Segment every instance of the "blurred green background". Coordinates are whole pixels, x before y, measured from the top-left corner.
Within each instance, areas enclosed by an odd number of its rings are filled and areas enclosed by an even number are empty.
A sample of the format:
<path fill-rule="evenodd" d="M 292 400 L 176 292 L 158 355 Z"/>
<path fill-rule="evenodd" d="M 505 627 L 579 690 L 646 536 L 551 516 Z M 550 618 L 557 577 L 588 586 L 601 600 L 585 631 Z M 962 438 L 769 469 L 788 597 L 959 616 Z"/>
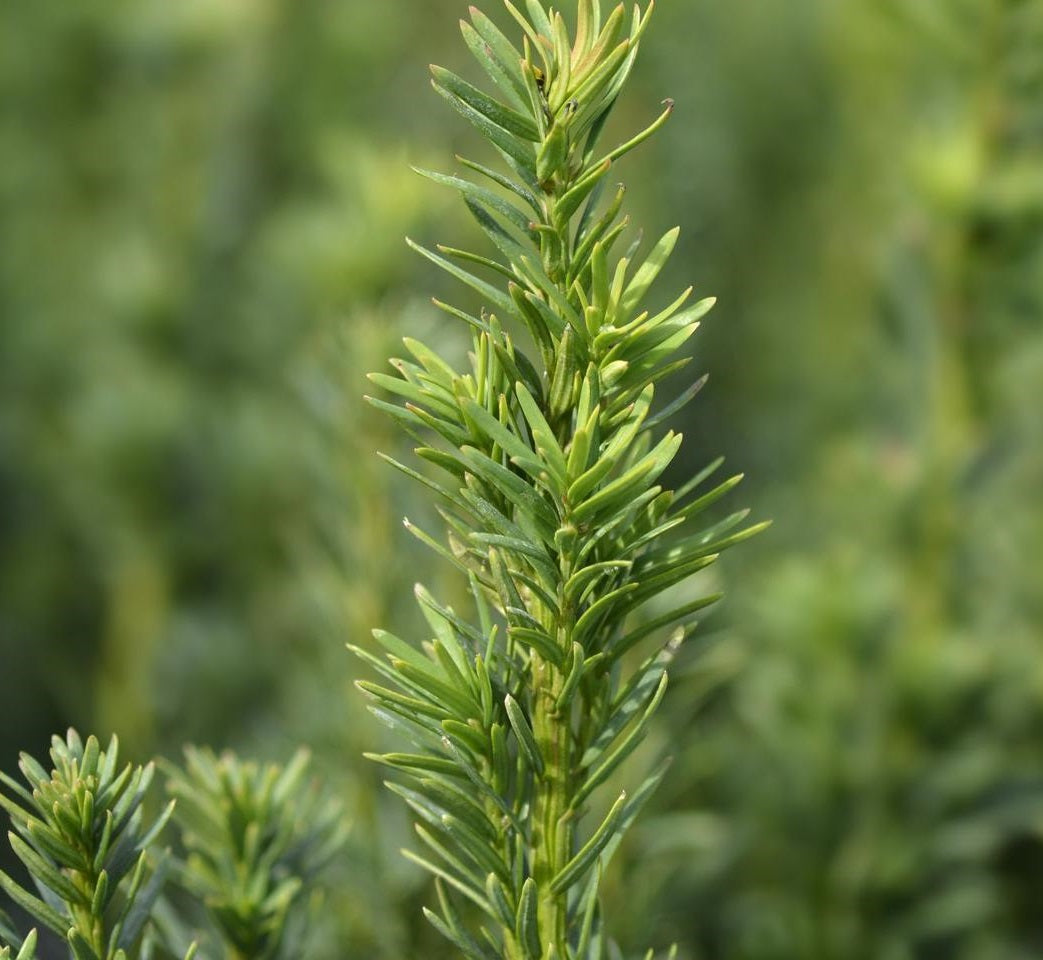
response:
<path fill-rule="evenodd" d="M 634 129 L 669 95 L 679 104 L 665 132 L 620 166 L 634 221 L 656 234 L 679 222 L 684 228 L 662 295 L 691 282 L 720 300 L 692 347 L 711 384 L 686 415 L 682 477 L 721 453 L 747 476 L 740 499 L 776 525 L 721 565 L 727 597 L 683 661 L 651 742 L 630 773 L 667 747 L 677 756 L 671 775 L 607 879 L 611 916 L 629 953 L 679 940 L 683 960 L 1018 960 L 1043 953 L 1043 3 L 1038 0 L 662 0 L 616 127 Z M 358 754 L 383 738 L 350 686 L 357 667 L 342 648 L 377 625 L 419 633 L 410 590 L 415 579 L 452 594 L 459 585 L 401 529 L 401 516 L 426 517 L 431 505 L 375 457 L 407 446 L 361 399 L 366 381 L 408 332 L 462 356 L 464 333 L 426 304 L 429 293 L 465 297 L 405 250 L 401 235 L 454 243 L 477 237 L 454 198 L 409 172 L 410 162 L 442 170 L 475 141 L 426 86 L 429 60 L 475 75 L 455 28 L 463 0 L 104 0 L 5 4 L 0 31 L 0 766 L 11 769 L 20 748 L 43 754 L 51 730 L 116 731 L 139 760 L 195 741 L 283 760 L 304 741 L 356 826 L 330 895 L 315 960 L 452 956 L 418 917 L 427 882 L 395 852 L 410 839 L 407 819 Z"/>

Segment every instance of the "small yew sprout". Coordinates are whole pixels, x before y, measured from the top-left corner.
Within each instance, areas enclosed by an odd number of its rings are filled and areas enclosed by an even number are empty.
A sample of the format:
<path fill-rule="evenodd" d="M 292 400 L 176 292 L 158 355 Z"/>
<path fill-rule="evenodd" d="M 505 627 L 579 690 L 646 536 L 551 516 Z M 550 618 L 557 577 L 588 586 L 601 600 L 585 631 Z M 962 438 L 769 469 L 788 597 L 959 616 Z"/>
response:
<path fill-rule="evenodd" d="M 13 850 L 31 875 L 40 897 L 0 870 L 0 888 L 37 922 L 67 941 L 73 960 L 127 960 L 141 956 L 152 934 L 150 924 L 153 909 L 163 889 L 171 863 L 168 852 L 153 853 L 152 847 L 173 812 L 173 802 L 154 819 L 145 817 L 144 802 L 154 775 L 154 766 L 119 765 L 117 740 L 114 736 L 104 751 L 93 735 L 85 742 L 70 728 L 65 740 L 54 737 L 50 753 L 53 769 L 49 772 L 26 752 L 21 755 L 20 768 L 27 786 L 0 772 L 0 805 L 10 816 L 13 829 L 8 835 Z M 35 930 L 27 937 L 15 957 L 34 957 Z M 0 939 L 9 943 L 19 942 L 4 922 L 0 922 Z"/>
<path fill-rule="evenodd" d="M 178 800 L 175 817 L 187 855 L 179 876 L 180 884 L 204 905 L 223 947 L 222 957 L 256 960 L 290 960 L 305 956 L 308 928 L 315 905 L 315 879 L 341 850 L 348 830 L 341 805 L 325 797 L 308 776 L 310 754 L 300 749 L 285 767 L 241 760 L 230 752 L 218 756 L 206 748 L 186 747 L 184 768 L 168 765 L 167 791 Z"/>

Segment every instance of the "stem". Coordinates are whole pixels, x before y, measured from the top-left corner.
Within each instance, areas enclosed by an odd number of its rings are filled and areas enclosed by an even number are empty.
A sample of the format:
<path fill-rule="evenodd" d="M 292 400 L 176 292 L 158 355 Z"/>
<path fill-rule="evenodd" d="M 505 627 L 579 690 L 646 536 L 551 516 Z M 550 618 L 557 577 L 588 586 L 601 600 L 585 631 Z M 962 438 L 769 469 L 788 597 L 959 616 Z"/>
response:
<path fill-rule="evenodd" d="M 84 938 L 99 957 L 106 957 L 106 932 L 103 916 L 94 914 L 91 906 L 82 907 L 70 905 L 75 928 Z M 75 886 L 81 891 L 88 903 L 92 901 L 98 884 L 100 872 L 92 869 L 88 871 L 69 871 L 70 878 Z M 97 851 L 92 847 L 85 849 L 81 843 L 80 851 L 92 862 Z"/>
<path fill-rule="evenodd" d="M 534 733 L 545 764 L 543 776 L 537 780 L 533 811 L 534 830 L 533 835 L 534 855 L 533 876 L 540 890 L 539 911 L 540 928 L 545 938 L 554 944 L 559 957 L 567 956 L 567 905 L 565 896 L 553 893 L 550 888 L 551 881 L 571 856 L 571 827 L 564 818 L 571 802 L 571 745 L 568 727 L 563 725 L 555 704 L 563 684 L 562 674 L 548 661 L 536 659 L 533 663 L 534 705 L 533 716 Z"/>
<path fill-rule="evenodd" d="M 566 958 L 569 951 L 567 893 L 556 893 L 551 890 L 552 880 L 574 855 L 574 830 L 572 804 L 575 791 L 573 779 L 573 742 L 571 725 L 557 706 L 566 678 L 554 664 L 540 657 L 532 657 L 531 666 L 533 731 L 544 763 L 543 777 L 537 778 L 533 806 L 533 875 L 540 892 L 538 916 L 545 943 L 552 945 L 558 958 Z M 571 604 L 565 604 L 563 587 L 573 571 L 575 559 L 570 551 L 559 554 L 559 616 L 547 624 L 549 635 L 556 638 L 561 652 L 571 651 L 575 614 Z M 570 227 L 569 222 L 556 232 L 554 250 L 559 262 L 548 265 L 548 275 L 553 278 L 564 298 L 568 299 L 568 290 L 564 280 L 567 276 Z M 551 227 L 557 220 L 555 213 L 558 200 L 571 187 L 571 183 L 555 183 L 545 198 L 545 223 Z M 570 440 L 574 429 L 570 423 L 556 426 L 555 433 Z M 552 422 L 552 412 L 545 408 L 544 415 Z M 567 516 L 561 521 L 565 527 L 571 522 Z"/>

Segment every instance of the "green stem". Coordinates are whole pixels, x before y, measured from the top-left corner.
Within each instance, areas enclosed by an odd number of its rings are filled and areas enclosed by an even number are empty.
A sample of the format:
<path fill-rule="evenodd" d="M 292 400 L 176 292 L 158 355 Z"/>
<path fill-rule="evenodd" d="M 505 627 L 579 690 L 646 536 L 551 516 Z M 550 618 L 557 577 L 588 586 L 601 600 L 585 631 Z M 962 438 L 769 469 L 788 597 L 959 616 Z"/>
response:
<path fill-rule="evenodd" d="M 569 807 L 571 797 L 570 782 L 571 756 L 569 731 L 563 723 L 555 705 L 564 680 L 560 672 L 549 662 L 539 659 L 533 663 L 534 706 L 533 715 L 534 732 L 544 763 L 543 776 L 537 780 L 533 811 L 534 829 L 533 841 L 534 849 L 533 875 L 540 892 L 538 916 L 544 941 L 553 943 L 560 957 L 567 956 L 564 952 L 567 942 L 567 918 L 565 897 L 550 891 L 551 882 L 571 854 L 571 830 L 563 819 Z"/>
<path fill-rule="evenodd" d="M 79 907 L 73 906 L 71 910 L 75 928 L 100 958 L 106 957 L 106 934 L 103 916 L 93 914 L 91 907 Z M 71 878 L 74 884 L 81 890 L 88 901 L 92 901 L 98 882 L 98 874 L 92 871 L 88 873 L 73 873 Z M 87 855 L 93 857 L 93 851 L 89 851 Z"/>
<path fill-rule="evenodd" d="M 533 730 L 544 764 L 543 774 L 536 782 L 533 810 L 533 877 L 538 886 L 540 895 L 538 910 L 539 925 L 546 948 L 543 958 L 549 957 L 551 944 L 561 960 L 568 956 L 567 894 L 553 892 L 550 887 L 553 880 L 574 854 L 574 832 L 572 805 L 575 788 L 573 781 L 573 742 L 571 725 L 557 706 L 566 678 L 556 666 L 542 658 L 534 658 L 531 665 Z M 557 234 L 553 249 L 557 262 L 549 265 L 548 272 L 567 300 L 568 294 L 564 280 L 568 271 L 569 227 L 568 223 Z M 571 650 L 575 611 L 567 604 L 548 626 L 562 653 Z M 559 184 L 545 199 L 546 224 L 553 225 L 556 221 L 555 210 L 558 199 L 571 185 Z M 574 557 L 569 554 L 559 554 L 560 586 L 565 584 L 573 571 Z M 571 439 L 571 424 L 564 424 L 563 432 Z M 559 589 L 559 601 L 564 603 L 563 591 Z M 552 421 L 550 409 L 543 412 Z M 569 525 L 567 516 L 562 525 Z"/>

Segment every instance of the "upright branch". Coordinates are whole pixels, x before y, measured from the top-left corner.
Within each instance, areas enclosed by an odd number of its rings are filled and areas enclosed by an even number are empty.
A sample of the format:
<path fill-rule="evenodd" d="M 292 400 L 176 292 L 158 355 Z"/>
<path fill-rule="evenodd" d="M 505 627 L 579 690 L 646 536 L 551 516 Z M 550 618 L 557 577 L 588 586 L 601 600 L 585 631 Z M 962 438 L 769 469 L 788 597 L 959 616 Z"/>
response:
<path fill-rule="evenodd" d="M 167 764 L 167 790 L 178 802 L 174 818 L 187 854 L 178 878 L 182 887 L 203 903 L 215 928 L 226 960 L 289 960 L 307 955 L 308 926 L 318 905 L 316 877 L 342 848 L 347 833 L 341 805 L 326 798 L 308 777 L 309 753 L 301 749 L 286 767 L 241 760 L 230 751 L 218 756 L 208 749 L 186 747 L 184 769 Z"/>
<path fill-rule="evenodd" d="M 680 448 L 681 436 L 658 428 L 697 394 L 702 377 L 653 414 L 655 386 L 691 360 L 679 354 L 714 300 L 689 301 L 691 288 L 654 313 L 645 298 L 676 244 L 676 228 L 640 257 L 640 238 L 612 262 L 626 227 L 622 186 L 604 196 L 608 175 L 618 160 L 654 133 L 671 116 L 672 101 L 648 127 L 615 148 L 600 147 L 605 123 L 632 68 L 654 5 L 627 13 L 622 3 L 603 18 L 599 0 L 580 0 L 572 34 L 561 13 L 526 0 L 527 14 L 504 2 L 520 29 L 520 48 L 477 8 L 461 26 L 465 41 L 494 85 L 490 95 L 446 69 L 432 66 L 434 88 L 493 145 L 506 169 L 459 158 L 478 180 L 428 171 L 419 173 L 457 190 L 495 250 L 490 253 L 409 245 L 479 294 L 478 315 L 437 300 L 435 305 L 473 330 L 470 370 L 460 373 L 425 344 L 406 338 L 407 358 L 390 361 L 397 375 L 373 374 L 370 379 L 400 402 L 371 399 L 419 442 L 416 453 L 434 473 L 386 460 L 433 491 L 449 531 L 446 542 L 406 521 L 408 529 L 468 579 L 476 610 L 464 617 L 418 586 L 416 597 L 434 636 L 419 649 L 381 630 L 374 634 L 383 655 L 352 647 L 384 680 L 359 682 L 375 713 L 402 734 L 411 751 L 372 757 L 408 776 L 387 785 L 413 809 L 424 854 L 406 853 L 435 876 L 439 907 L 426 915 L 467 957 L 487 960 L 600 960 L 609 950 L 599 906 L 599 881 L 605 864 L 665 772 L 663 765 L 634 790 L 607 802 L 596 794 L 640 743 L 665 691 L 668 665 L 712 597 L 671 591 L 763 525 L 742 528 L 745 510 L 698 529 L 694 522 L 741 479 L 735 476 L 705 490 L 719 459 L 675 491 L 657 482 Z M 532 343 L 524 352 L 514 336 L 523 330 Z M 592 808 L 603 812 L 587 827 L 583 816 Z"/>
<path fill-rule="evenodd" d="M 71 729 L 64 740 L 54 737 L 50 756 L 54 768 L 49 772 L 28 754 L 22 753 L 20 767 L 26 786 L 0 772 L 0 805 L 10 817 L 12 830 L 8 835 L 12 849 L 33 879 L 36 895 L 0 870 L 0 887 L 21 910 L 65 940 L 73 960 L 131 960 L 152 955 L 152 913 L 164 886 L 169 867 L 168 853 L 155 854 L 152 848 L 174 809 L 171 803 L 154 819 L 145 817 L 145 801 L 154 773 L 154 766 L 119 765 L 116 737 L 103 749 L 93 735 L 84 741 Z M 16 958 L 33 958 L 36 937 L 35 930 L 26 937 Z M 19 943 L 0 915 L 0 943 Z M 195 953 L 191 947 L 185 960 Z"/>

